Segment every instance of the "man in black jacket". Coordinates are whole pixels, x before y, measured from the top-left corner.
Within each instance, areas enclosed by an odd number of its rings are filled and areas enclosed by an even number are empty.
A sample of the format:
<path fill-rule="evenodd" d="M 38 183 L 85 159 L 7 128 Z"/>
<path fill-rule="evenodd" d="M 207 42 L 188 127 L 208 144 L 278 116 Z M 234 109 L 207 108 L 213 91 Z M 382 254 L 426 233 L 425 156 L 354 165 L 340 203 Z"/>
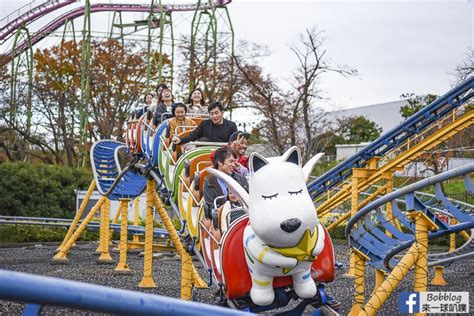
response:
<path fill-rule="evenodd" d="M 224 109 L 222 104 L 219 102 L 213 102 L 208 107 L 210 118 L 211 119 L 202 121 L 200 125 L 195 129 L 186 137 L 181 138 L 174 136 L 172 142 L 177 145 L 187 143 L 191 141 L 200 140 L 212 142 L 228 142 L 231 135 L 238 130 L 234 122 L 224 119 L 223 114 Z"/>

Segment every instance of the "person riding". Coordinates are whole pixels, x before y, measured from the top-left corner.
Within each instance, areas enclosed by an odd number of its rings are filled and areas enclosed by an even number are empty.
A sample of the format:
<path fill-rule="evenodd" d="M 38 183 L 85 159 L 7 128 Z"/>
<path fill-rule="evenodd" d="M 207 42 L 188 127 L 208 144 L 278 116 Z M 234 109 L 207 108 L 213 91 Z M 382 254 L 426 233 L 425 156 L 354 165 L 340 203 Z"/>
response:
<path fill-rule="evenodd" d="M 161 92 L 158 99 L 159 103 L 155 109 L 153 117 L 153 124 L 154 126 L 158 126 L 162 121 L 163 115 L 165 113 L 171 113 L 171 109 L 174 100 L 173 95 L 170 89 L 168 88 L 164 88 Z"/>
<path fill-rule="evenodd" d="M 237 154 L 236 168 L 237 172 L 244 176 L 248 176 L 249 172 L 248 162 L 249 158 L 245 153 L 248 147 L 248 141 L 251 135 L 248 133 L 238 131 L 233 133 L 230 137 L 229 141 L 229 145 Z"/>
<path fill-rule="evenodd" d="M 158 85 L 155 91 L 156 91 L 156 97 L 153 98 L 151 103 L 148 107 L 148 120 L 150 120 L 151 119 L 156 108 L 159 102 L 160 94 L 161 96 L 161 91 L 168 88 L 166 84 L 162 83 Z"/>
<path fill-rule="evenodd" d="M 169 121 L 169 138 L 173 137 L 173 136 L 189 129 L 198 125 L 190 118 L 186 118 L 187 108 L 184 103 L 178 102 L 180 103 L 175 103 L 172 107 L 171 111 L 173 116 Z"/>
<path fill-rule="evenodd" d="M 203 115 L 203 114 L 207 115 L 208 114 L 208 110 L 205 106 L 202 90 L 198 88 L 194 88 L 189 95 L 187 105 L 189 114 Z"/>
<path fill-rule="evenodd" d="M 168 89 L 168 86 L 166 84 L 162 83 L 158 85 L 156 89 L 156 98 L 154 100 L 154 105 L 156 106 L 159 102 L 159 100 L 162 90 L 167 89 Z"/>
<path fill-rule="evenodd" d="M 248 191 L 248 182 L 244 177 L 234 171 L 237 154 L 228 146 L 224 146 L 215 151 L 212 162 L 214 168 L 230 176 L 239 183 L 242 187 Z M 204 181 L 203 192 L 204 200 L 207 206 L 208 210 L 212 210 L 214 204 L 214 200 L 218 197 L 227 196 L 229 191 L 226 184 L 218 178 L 212 175 L 208 175 Z"/>
<path fill-rule="evenodd" d="M 184 144 L 191 141 L 200 140 L 212 142 L 228 142 L 231 135 L 238 130 L 235 123 L 229 120 L 223 118 L 223 114 L 224 108 L 222 104 L 216 101 L 211 103 L 208 107 L 210 119 L 202 121 L 187 137 L 180 138 L 175 135 L 172 141 L 175 145 Z"/>
<path fill-rule="evenodd" d="M 150 93 L 146 93 L 143 100 L 144 104 L 143 106 L 135 108 L 131 115 L 131 119 L 139 119 L 143 114 L 147 112 L 148 108 L 151 106 L 153 101 L 154 95 Z"/>
<path fill-rule="evenodd" d="M 234 194 L 230 190 L 228 194 L 227 200 L 223 206 L 220 214 L 220 225 L 221 233 L 224 234 L 228 227 L 237 218 L 229 218 L 228 222 L 227 218 L 229 214 L 233 215 L 232 212 L 237 213 L 235 217 L 244 216 L 245 212 L 242 208 L 242 204 Z"/>

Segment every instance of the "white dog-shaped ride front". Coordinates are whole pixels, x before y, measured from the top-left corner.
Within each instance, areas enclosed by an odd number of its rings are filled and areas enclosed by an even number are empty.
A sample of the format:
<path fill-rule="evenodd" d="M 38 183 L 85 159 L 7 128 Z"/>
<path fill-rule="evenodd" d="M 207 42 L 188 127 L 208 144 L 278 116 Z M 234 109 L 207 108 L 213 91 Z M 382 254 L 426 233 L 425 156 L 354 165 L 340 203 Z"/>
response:
<path fill-rule="evenodd" d="M 319 154 L 312 159 L 302 168 L 300 150 L 296 147 L 292 147 L 283 156 L 266 159 L 257 153 L 253 153 L 250 158 L 249 224 L 245 229 L 243 238 L 245 255 L 252 281 L 252 286 L 250 294 L 252 301 L 258 305 L 269 305 L 274 301 L 273 279 L 277 276 L 292 276 L 294 289 L 297 295 L 302 298 L 312 298 L 317 292 L 316 286 L 311 276 L 311 265 L 318 254 L 324 249 L 324 231 L 318 219 L 315 207 L 307 189 L 306 181 L 314 165 L 323 154 Z"/>

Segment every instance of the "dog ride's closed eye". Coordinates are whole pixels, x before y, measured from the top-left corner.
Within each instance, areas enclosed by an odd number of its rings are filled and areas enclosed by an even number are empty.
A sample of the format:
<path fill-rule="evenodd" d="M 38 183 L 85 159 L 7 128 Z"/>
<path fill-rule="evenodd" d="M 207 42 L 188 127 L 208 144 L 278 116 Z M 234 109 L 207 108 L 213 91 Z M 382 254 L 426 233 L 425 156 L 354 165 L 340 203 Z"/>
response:
<path fill-rule="evenodd" d="M 297 191 L 289 191 L 287 192 L 291 195 L 295 195 L 300 194 L 302 193 L 302 189 L 301 189 Z"/>
<path fill-rule="evenodd" d="M 277 194 L 267 196 L 263 195 L 262 196 L 265 200 L 268 199 L 272 199 L 277 197 L 278 195 L 278 193 L 275 193 Z"/>

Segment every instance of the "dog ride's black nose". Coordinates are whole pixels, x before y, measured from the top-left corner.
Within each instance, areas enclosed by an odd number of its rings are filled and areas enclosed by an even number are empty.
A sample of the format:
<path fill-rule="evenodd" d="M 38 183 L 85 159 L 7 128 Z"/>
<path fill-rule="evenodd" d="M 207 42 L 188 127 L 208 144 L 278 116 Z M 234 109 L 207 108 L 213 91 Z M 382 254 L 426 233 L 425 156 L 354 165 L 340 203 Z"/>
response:
<path fill-rule="evenodd" d="M 299 228 L 301 224 L 301 220 L 300 220 L 296 218 L 291 218 L 280 223 L 280 228 L 286 232 L 290 233 L 295 231 Z"/>

